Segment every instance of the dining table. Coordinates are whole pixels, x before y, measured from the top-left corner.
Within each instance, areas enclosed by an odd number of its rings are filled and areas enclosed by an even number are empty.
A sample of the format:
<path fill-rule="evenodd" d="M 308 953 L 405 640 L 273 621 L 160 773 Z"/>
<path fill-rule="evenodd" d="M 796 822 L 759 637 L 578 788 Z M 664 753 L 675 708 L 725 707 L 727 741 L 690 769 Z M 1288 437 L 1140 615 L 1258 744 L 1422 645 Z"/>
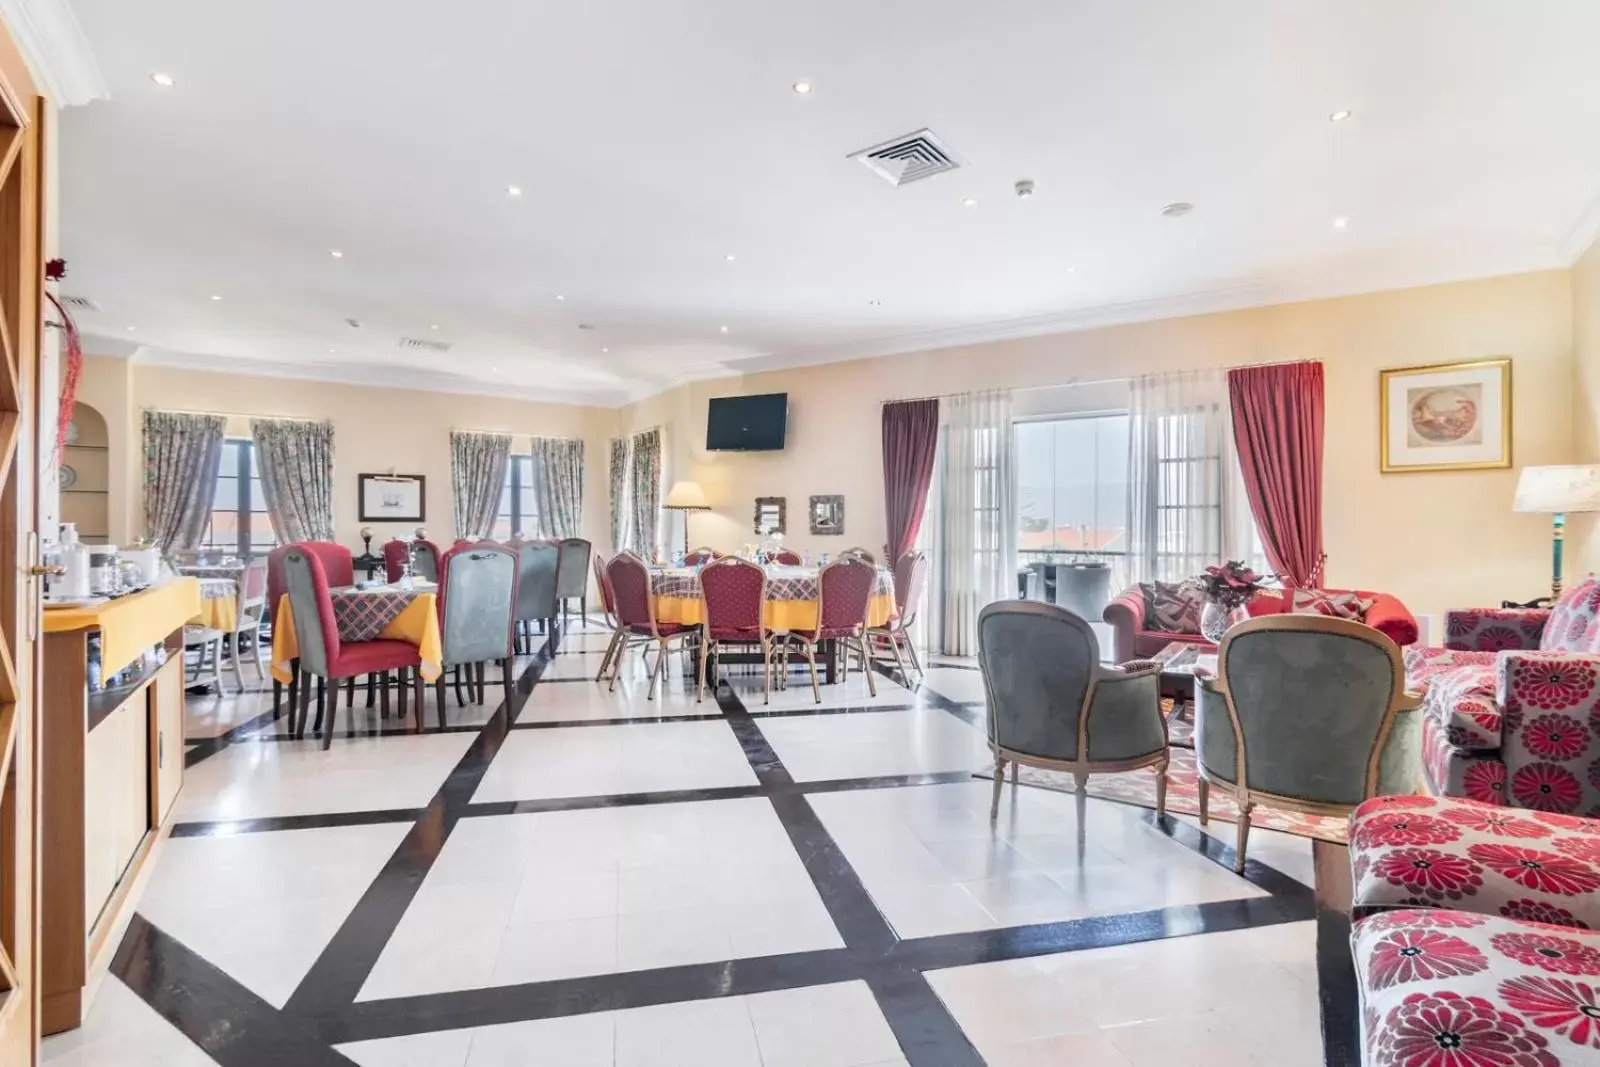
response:
<path fill-rule="evenodd" d="M 416 579 L 408 589 L 399 583 L 333 587 L 329 591 L 340 642 L 358 642 L 379 639 L 404 641 L 417 646 L 424 681 L 433 682 L 441 674 L 442 644 L 437 607 L 436 584 Z M 273 636 L 271 671 L 276 680 L 286 683 L 292 681 L 292 665 L 299 655 L 293 615 L 286 594 L 280 599 Z"/>
<path fill-rule="evenodd" d="M 233 634 L 237 626 L 240 580 L 248 564 L 246 560 L 230 558 L 216 562 L 175 564 L 174 570 L 181 575 L 198 579 L 201 593 L 201 611 L 190 624 Z"/>

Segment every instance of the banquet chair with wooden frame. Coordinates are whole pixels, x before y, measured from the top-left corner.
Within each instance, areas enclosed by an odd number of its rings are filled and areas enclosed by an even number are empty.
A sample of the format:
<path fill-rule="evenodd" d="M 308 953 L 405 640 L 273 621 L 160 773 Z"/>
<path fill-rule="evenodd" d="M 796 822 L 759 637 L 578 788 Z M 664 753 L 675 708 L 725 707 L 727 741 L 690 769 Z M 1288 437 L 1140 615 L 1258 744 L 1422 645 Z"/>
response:
<path fill-rule="evenodd" d="M 894 576 L 896 607 L 894 614 L 880 626 L 867 628 L 869 638 L 886 646 L 893 657 L 901 678 L 910 681 L 900 654 L 900 648 L 904 646 L 913 666 L 921 677 L 926 677 L 908 629 L 916 620 L 917 611 L 925 593 L 928 569 L 927 557 L 923 552 L 913 551 L 904 554 L 896 564 Z"/>
<path fill-rule="evenodd" d="M 990 822 L 997 818 L 1007 763 L 1011 764 L 1013 790 L 1017 784 L 1017 766 L 1026 765 L 1070 773 L 1073 777 L 1080 839 L 1085 825 L 1087 784 L 1091 774 L 1124 772 L 1151 766 L 1157 774 L 1156 809 L 1158 817 L 1165 813 L 1169 753 L 1167 727 L 1160 703 L 1160 666 L 1152 663 L 1126 670 L 1102 664 L 1097 637 L 1087 621 L 1060 607 L 1032 601 L 1006 600 L 983 607 L 978 620 L 979 661 L 988 707 L 988 740 L 995 760 Z"/>
<path fill-rule="evenodd" d="M 515 650 L 515 614 L 519 577 L 519 555 L 506 547 L 487 543 L 467 543 L 451 549 L 442 559 L 437 606 L 442 644 L 441 672 L 435 684 L 439 729 L 445 728 L 446 684 L 445 671 L 453 669 L 456 675 L 456 693 L 460 701 L 463 672 L 475 703 L 485 703 L 485 664 L 498 661 L 506 694 L 512 692 L 511 665 Z M 423 728 L 419 713 L 416 729 Z"/>
<path fill-rule="evenodd" d="M 851 558 L 859 560 L 875 566 L 876 564 L 876 556 L 869 550 L 860 546 L 855 546 L 845 550 L 840 554 L 840 558 Z"/>
<path fill-rule="evenodd" d="M 310 676 L 329 683 L 327 718 L 322 728 L 324 751 L 330 746 L 335 724 L 338 701 L 338 681 L 360 675 L 421 667 L 417 647 L 409 642 L 387 639 L 347 643 L 340 639 L 326 571 L 318 555 L 305 544 L 296 544 L 284 555 L 284 577 L 297 640 L 300 677 L 298 719 L 291 708 L 290 733 L 295 737 L 303 737 L 310 708 Z M 417 716 L 421 717 L 421 686 L 419 673 L 417 685 Z"/>
<path fill-rule="evenodd" d="M 701 546 L 685 554 L 685 566 L 697 566 L 707 564 L 723 557 L 724 554 L 706 546 Z"/>
<path fill-rule="evenodd" d="M 792 549 L 785 548 L 780 550 L 771 558 L 774 564 L 782 566 L 803 566 L 803 557 Z"/>
<path fill-rule="evenodd" d="M 871 695 L 876 697 L 876 688 L 865 635 L 871 600 L 877 581 L 877 570 L 871 563 L 847 554 L 820 569 L 818 578 L 817 625 L 813 630 L 793 629 L 787 633 L 788 643 L 798 645 L 801 654 L 808 662 L 813 693 L 817 703 L 822 703 L 816 665 L 817 644 L 825 639 L 842 642 L 846 671 L 851 650 L 858 652 Z"/>
<path fill-rule="evenodd" d="M 1381 632 L 1356 621 L 1308 614 L 1277 614 L 1252 618 L 1229 629 L 1219 647 L 1217 676 L 1196 676 L 1195 742 L 1200 823 L 1208 822 L 1211 785 L 1231 791 L 1238 809 L 1235 871 L 1243 871 L 1252 810 L 1256 805 L 1344 819 L 1362 802 L 1374 796 L 1417 793 L 1422 767 L 1421 696 L 1408 692 L 1401 648 Z"/>
<path fill-rule="evenodd" d="M 764 615 L 766 604 L 766 573 L 759 565 L 733 556 L 709 563 L 698 574 L 702 629 L 696 702 L 702 702 L 707 678 L 708 661 L 719 654 L 724 644 L 758 644 L 763 655 L 764 703 L 769 703 L 772 677 L 772 631 L 766 626 Z M 714 698 L 718 680 L 712 679 Z M 720 674 L 720 657 L 716 666 Z"/>
<path fill-rule="evenodd" d="M 604 623 L 610 631 L 611 636 L 595 678 L 597 683 L 603 680 L 614 656 L 619 655 L 626 642 L 626 636 L 616 619 L 611 591 L 606 574 L 606 561 L 599 553 L 595 553 L 591 560 L 596 587 L 600 595 Z"/>
<path fill-rule="evenodd" d="M 651 593 L 651 577 L 644 560 L 630 552 L 622 552 L 612 559 L 605 569 L 618 622 L 626 641 L 655 644 L 658 654 L 651 672 L 647 700 L 653 700 L 668 654 L 677 651 L 687 654 L 686 642 L 699 631 L 697 626 L 658 621 L 655 614 L 655 603 Z M 619 647 L 613 660 L 610 690 L 614 691 L 625 656 L 625 648 Z"/>

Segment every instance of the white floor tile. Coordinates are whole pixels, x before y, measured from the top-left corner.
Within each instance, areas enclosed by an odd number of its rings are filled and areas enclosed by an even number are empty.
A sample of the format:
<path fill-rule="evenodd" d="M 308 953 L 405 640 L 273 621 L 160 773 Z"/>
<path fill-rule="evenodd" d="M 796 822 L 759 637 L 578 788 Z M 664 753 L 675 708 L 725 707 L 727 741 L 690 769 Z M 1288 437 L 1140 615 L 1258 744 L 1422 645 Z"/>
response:
<path fill-rule="evenodd" d="M 411 827 L 408 823 L 169 839 L 137 908 L 148 920 L 276 1006 L 282 1006 Z"/>
<path fill-rule="evenodd" d="M 865 982 L 851 982 L 753 995 L 745 998 L 761 1053 L 763 1067 L 850 1067 L 892 1061 L 900 1056 L 900 1047 Z"/>
<path fill-rule="evenodd" d="M 684 1067 L 691 1064 L 701 1067 L 762 1067 L 762 1060 L 748 1009 L 742 999 L 728 998 L 634 1009 L 618 1013 L 616 1025 L 615 1067 Z"/>
<path fill-rule="evenodd" d="M 214 1061 L 116 977 L 105 977 L 82 1027 L 42 1041 L 39 1062 L 58 1067 L 215 1067 Z"/>
<path fill-rule="evenodd" d="M 699 722 L 563 728 L 513 732 L 494 759 L 474 798 L 478 802 L 637 793 L 756 784 L 757 780 L 736 738 L 724 722 Z"/>
<path fill-rule="evenodd" d="M 966 770 L 976 769 L 991 760 L 983 734 L 943 711 L 923 710 L 860 713 L 811 717 L 781 717 L 760 720 L 761 730 L 796 782 Z"/>
<path fill-rule="evenodd" d="M 337 738 L 326 752 L 317 740 L 283 741 L 244 741 L 231 746 L 189 769 L 178 801 L 180 819 L 184 821 L 255 818 L 272 816 L 425 807 L 473 741 L 472 733 L 424 734 L 370 738 Z"/>

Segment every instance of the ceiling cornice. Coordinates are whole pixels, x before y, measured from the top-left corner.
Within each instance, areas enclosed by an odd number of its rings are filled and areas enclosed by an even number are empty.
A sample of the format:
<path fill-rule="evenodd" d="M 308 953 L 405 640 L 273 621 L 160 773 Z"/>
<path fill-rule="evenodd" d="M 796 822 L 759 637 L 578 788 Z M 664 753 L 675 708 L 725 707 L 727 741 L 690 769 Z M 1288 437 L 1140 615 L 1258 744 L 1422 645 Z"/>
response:
<path fill-rule="evenodd" d="M 1563 239 L 1559 247 L 1559 253 L 1568 266 L 1576 262 L 1600 236 L 1600 194 L 1597 194 L 1586 206 Z"/>
<path fill-rule="evenodd" d="M 449 375 L 379 366 L 366 367 L 250 361 L 234 358 L 171 352 L 143 345 L 127 358 L 135 364 L 235 375 L 244 375 L 365 387 L 511 399 L 570 406 L 617 408 L 628 401 L 623 392 L 583 392 L 501 383 L 480 382 Z M 94 342 L 111 344 L 119 339 L 95 337 Z"/>
<path fill-rule="evenodd" d="M 75 106 L 110 96 L 87 39 L 67 0 L 0 0 L 0 15 L 40 85 L 40 91 L 60 107 Z"/>

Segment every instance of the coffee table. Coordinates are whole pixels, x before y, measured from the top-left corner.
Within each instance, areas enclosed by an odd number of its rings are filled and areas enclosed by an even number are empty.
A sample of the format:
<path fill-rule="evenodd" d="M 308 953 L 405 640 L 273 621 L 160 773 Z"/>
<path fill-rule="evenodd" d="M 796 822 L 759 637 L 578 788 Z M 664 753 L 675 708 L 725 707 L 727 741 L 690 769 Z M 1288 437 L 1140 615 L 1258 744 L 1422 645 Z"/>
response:
<path fill-rule="evenodd" d="M 1170 745 L 1192 749 L 1194 724 L 1193 704 L 1196 671 L 1214 676 L 1217 672 L 1217 655 L 1213 647 L 1173 641 L 1149 659 L 1161 665 L 1160 688 L 1161 697 L 1172 699 L 1172 709 L 1167 716 Z"/>

